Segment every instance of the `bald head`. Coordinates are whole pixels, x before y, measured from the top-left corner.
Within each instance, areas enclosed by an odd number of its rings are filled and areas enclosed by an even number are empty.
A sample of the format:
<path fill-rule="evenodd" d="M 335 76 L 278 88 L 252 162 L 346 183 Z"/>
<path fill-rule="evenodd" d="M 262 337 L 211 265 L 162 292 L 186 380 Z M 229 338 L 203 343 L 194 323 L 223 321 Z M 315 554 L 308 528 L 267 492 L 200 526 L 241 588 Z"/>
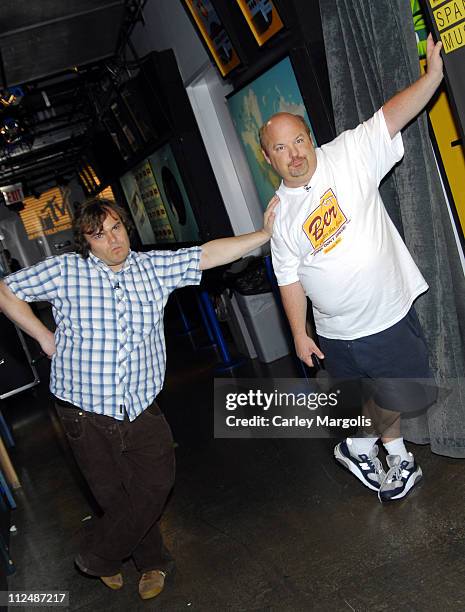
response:
<path fill-rule="evenodd" d="M 303 116 L 286 112 L 278 112 L 273 115 L 263 124 L 259 130 L 260 145 L 263 151 L 267 153 L 267 133 L 269 129 L 286 121 L 287 120 L 295 120 L 300 123 L 311 140 L 312 138 L 310 129 Z"/>
<path fill-rule="evenodd" d="M 306 185 L 310 180 L 316 168 L 316 155 L 309 127 L 302 116 L 290 113 L 283 112 L 274 114 L 260 129 L 259 135 L 263 154 L 266 160 L 281 177 L 285 185 L 289 187 L 298 187 Z"/>

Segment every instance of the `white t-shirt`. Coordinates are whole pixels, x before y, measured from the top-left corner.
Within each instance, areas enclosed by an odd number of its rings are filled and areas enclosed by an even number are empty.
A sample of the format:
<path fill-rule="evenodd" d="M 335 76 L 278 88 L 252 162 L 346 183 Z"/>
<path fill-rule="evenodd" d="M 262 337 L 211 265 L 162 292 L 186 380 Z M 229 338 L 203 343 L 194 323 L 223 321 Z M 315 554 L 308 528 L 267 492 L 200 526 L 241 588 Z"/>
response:
<path fill-rule="evenodd" d="M 372 118 L 351 130 L 344 132 L 331 142 L 316 149 L 317 166 L 308 186 L 289 189 L 282 183 L 277 192 L 280 198 L 272 240 L 273 265 L 279 285 L 288 285 L 300 281 L 306 294 L 312 302 L 317 333 L 323 337 L 350 340 L 377 333 L 395 324 L 406 315 L 415 299 L 429 288 L 384 207 L 378 188 L 382 177 L 402 158 L 404 150 L 400 133 L 391 140 L 381 108 Z"/>

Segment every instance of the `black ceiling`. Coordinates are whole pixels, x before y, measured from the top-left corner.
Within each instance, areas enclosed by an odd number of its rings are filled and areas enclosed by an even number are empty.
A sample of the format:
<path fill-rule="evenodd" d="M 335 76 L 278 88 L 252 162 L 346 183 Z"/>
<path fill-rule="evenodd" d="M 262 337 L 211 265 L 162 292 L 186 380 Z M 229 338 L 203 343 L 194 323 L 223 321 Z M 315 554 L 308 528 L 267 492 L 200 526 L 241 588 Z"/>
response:
<path fill-rule="evenodd" d="M 145 0 L 1 0 L 0 11 L 0 92 L 19 85 L 25 94 L 19 105 L 3 108 L 0 104 L 0 129 L 5 120 L 16 120 L 27 135 L 12 145 L 0 144 L 0 185 L 24 180 L 33 187 L 44 183 L 55 175 L 74 168 L 83 145 L 89 138 L 89 129 L 95 126 L 95 110 L 90 93 L 93 84 L 103 81 L 111 68 L 111 61 L 121 54 L 136 20 L 140 19 Z"/>
<path fill-rule="evenodd" d="M 34 80 L 113 55 L 116 49 L 124 12 L 124 0 L 111 1 L 105 0 L 42 0 L 34 2 L 30 0 L 2 0 L 0 12 L 0 50 L 4 85 L 9 87 Z"/>

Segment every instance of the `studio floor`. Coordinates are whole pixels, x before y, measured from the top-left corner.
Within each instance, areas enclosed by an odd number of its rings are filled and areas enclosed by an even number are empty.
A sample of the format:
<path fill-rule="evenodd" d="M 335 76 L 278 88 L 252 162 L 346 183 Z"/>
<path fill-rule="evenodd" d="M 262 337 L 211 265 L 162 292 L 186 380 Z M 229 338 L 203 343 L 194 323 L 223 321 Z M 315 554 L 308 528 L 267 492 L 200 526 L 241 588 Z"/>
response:
<path fill-rule="evenodd" d="M 3 410 L 17 442 L 11 454 L 23 487 L 15 492 L 18 507 L 10 516 L 18 531 L 9 541 L 16 571 L 8 580 L 10 590 L 70 591 L 69 610 L 126 612 L 140 610 L 219 612 L 223 611 L 414 612 L 465 610 L 465 539 L 464 516 L 465 462 L 433 455 L 428 448 L 410 445 L 424 471 L 424 481 L 404 500 L 387 506 L 334 461 L 332 454 L 335 439 L 213 439 L 213 369 L 219 358 L 213 349 L 195 350 L 189 337 L 168 334 L 168 373 L 160 404 L 171 425 L 176 443 L 177 481 L 161 522 L 166 542 L 176 560 L 177 570 L 158 598 L 143 602 L 137 594 L 138 575 L 130 560 L 124 566 L 125 587 L 118 592 L 108 590 L 99 579 L 84 576 L 73 566 L 77 533 L 84 519 L 95 512 L 94 504 L 68 453 L 47 392 L 47 363 L 41 364 L 43 383 L 32 393 L 22 393 L 7 401 Z M 295 375 L 292 359 L 284 358 L 267 366 L 248 360 L 235 374 L 242 377 Z"/>

